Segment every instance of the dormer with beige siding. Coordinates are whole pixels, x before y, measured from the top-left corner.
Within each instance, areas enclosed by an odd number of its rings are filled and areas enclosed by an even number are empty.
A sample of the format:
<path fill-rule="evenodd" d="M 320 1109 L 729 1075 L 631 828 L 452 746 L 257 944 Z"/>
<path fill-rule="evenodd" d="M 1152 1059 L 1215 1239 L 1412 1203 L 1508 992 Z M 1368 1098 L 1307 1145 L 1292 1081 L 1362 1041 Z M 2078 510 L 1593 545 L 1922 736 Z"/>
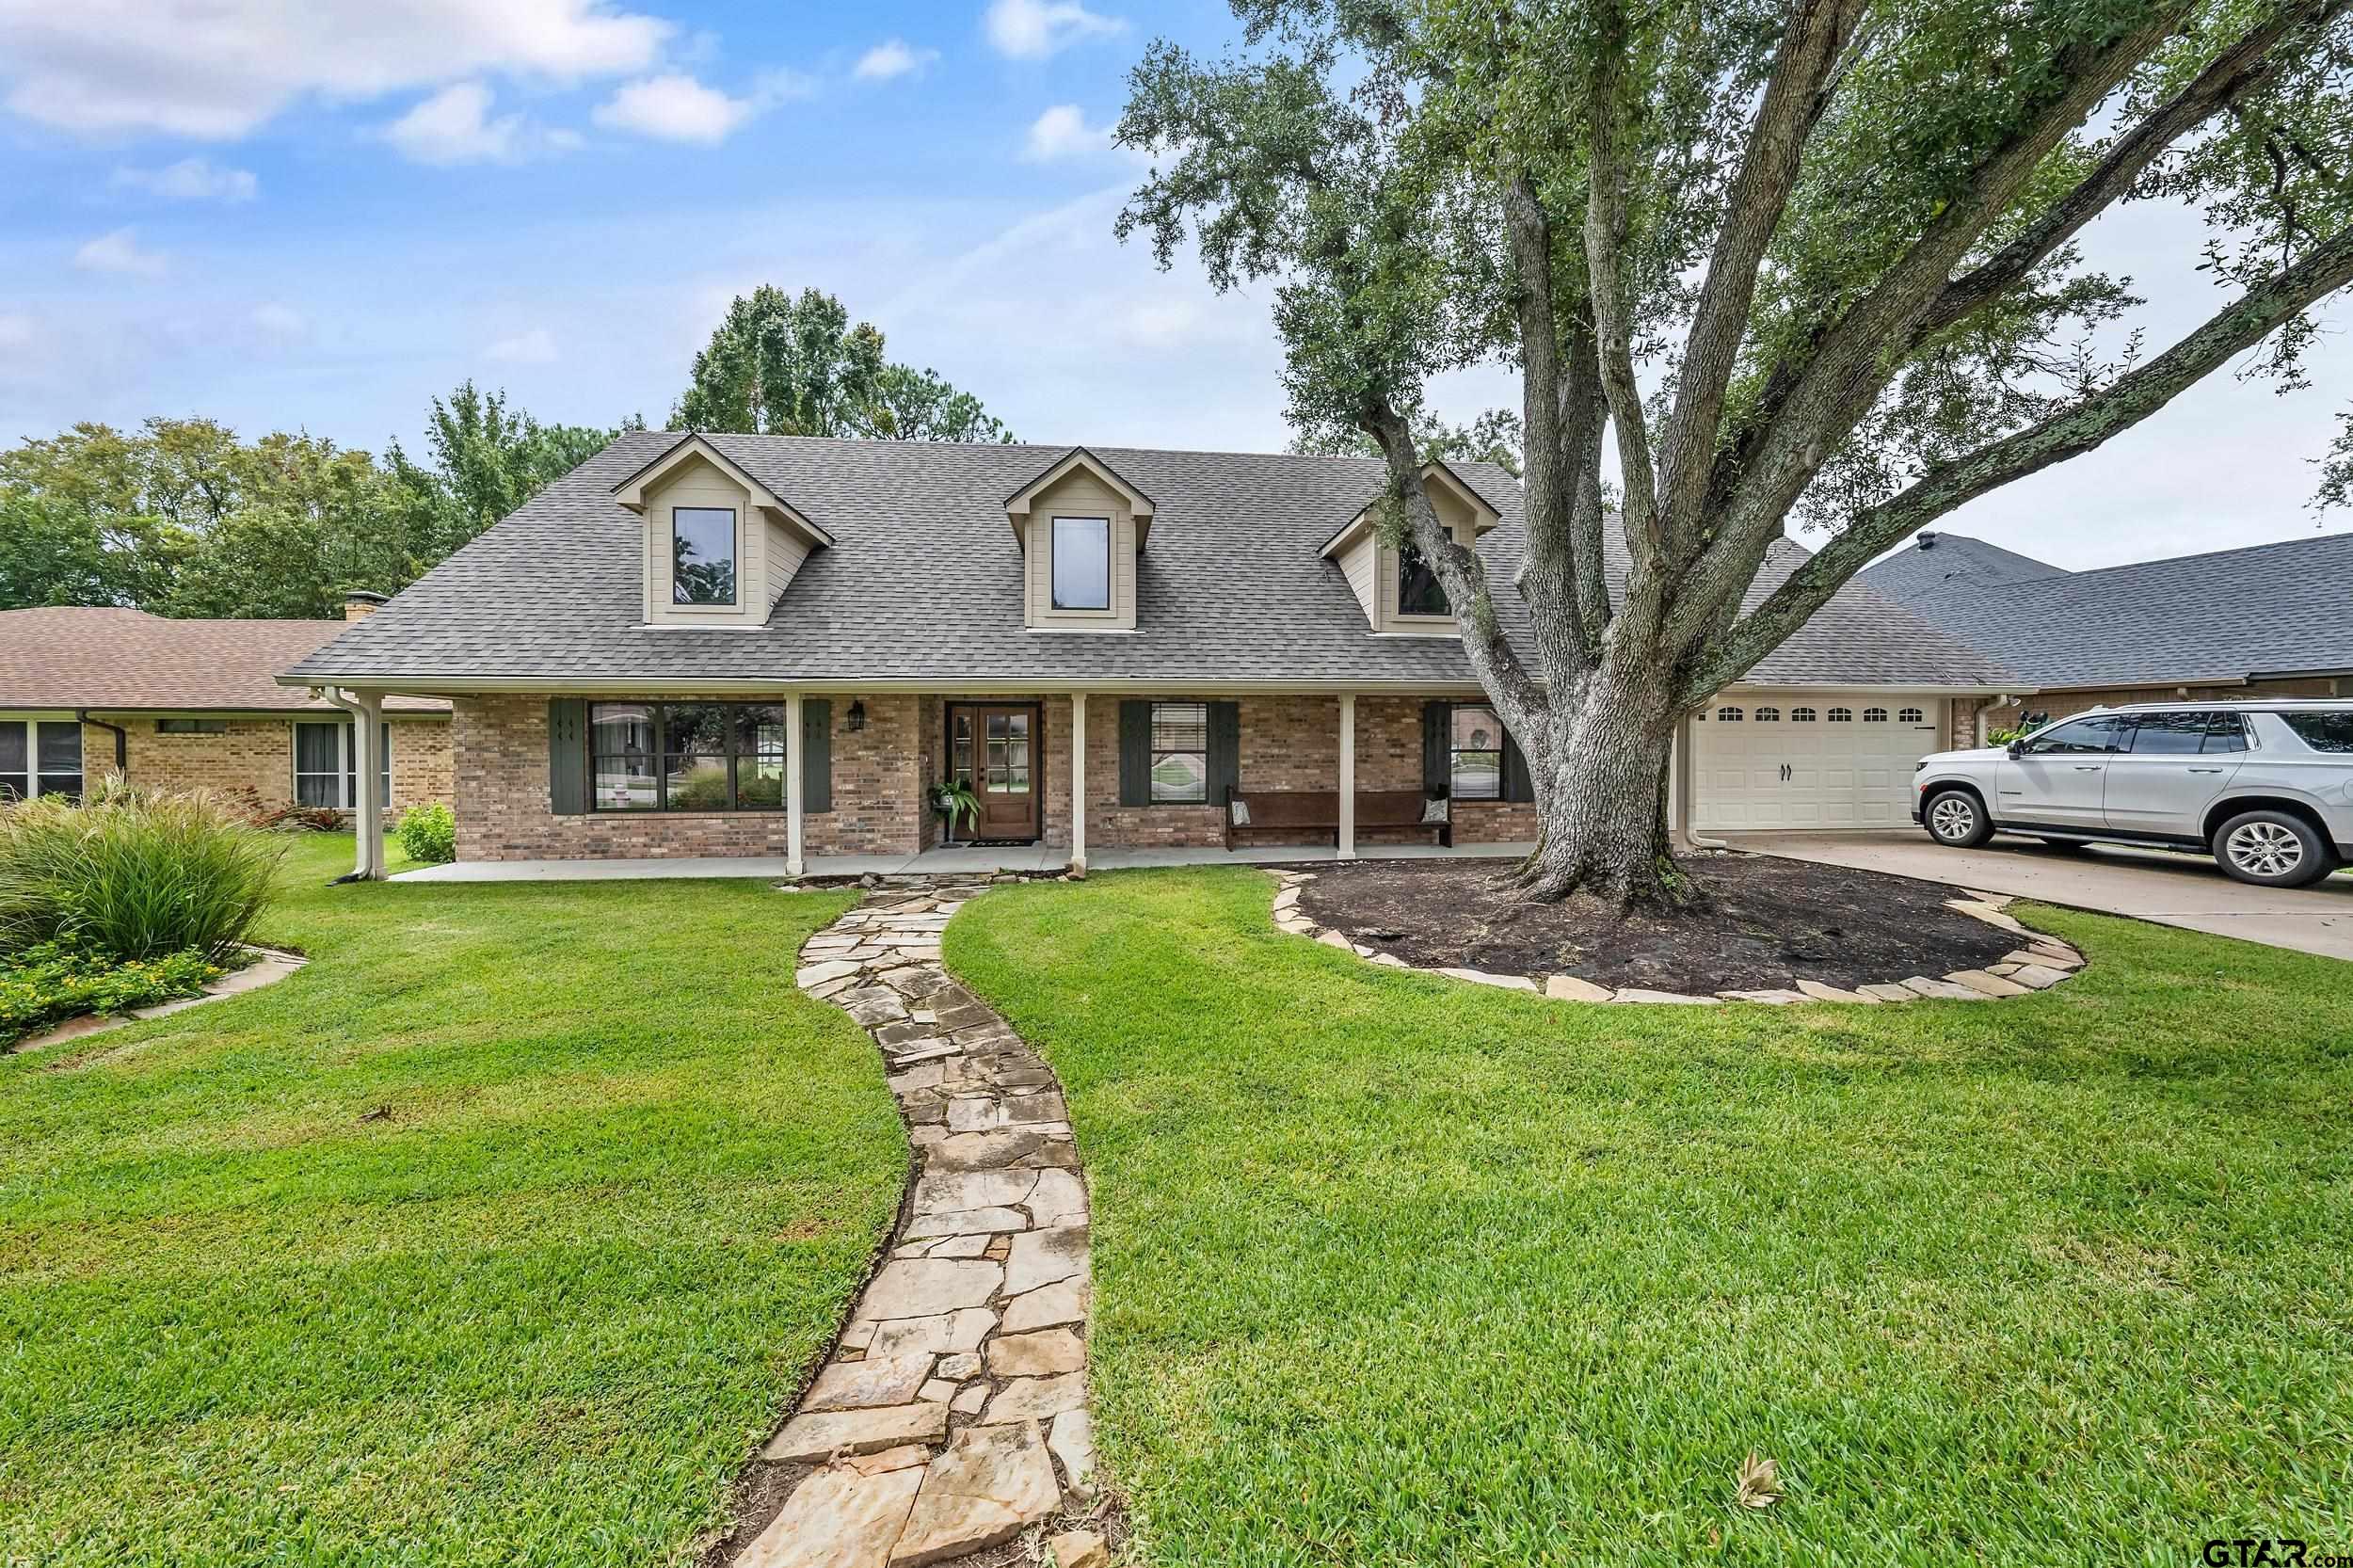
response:
<path fill-rule="evenodd" d="M 1378 503 L 1364 507 L 1320 552 L 1337 566 L 1365 612 L 1374 633 L 1445 636 L 1459 635 L 1457 625 L 1433 573 L 1380 536 Z M 1445 464 L 1433 462 L 1422 470 L 1423 485 L 1438 519 L 1455 543 L 1466 549 L 1475 549 L 1479 538 L 1501 520 L 1497 511 Z"/>
<path fill-rule="evenodd" d="M 1007 500 L 1004 506 L 1024 559 L 1024 627 L 1050 632 L 1131 632 L 1137 628 L 1137 560 L 1147 540 L 1154 507 L 1153 501 L 1084 449 L 1074 449 Z"/>
<path fill-rule="evenodd" d="M 829 536 L 699 435 L 690 434 L 614 488 L 617 503 L 643 518 L 644 618 L 648 626 L 747 629 L 762 626 L 812 549 L 834 542 Z"/>

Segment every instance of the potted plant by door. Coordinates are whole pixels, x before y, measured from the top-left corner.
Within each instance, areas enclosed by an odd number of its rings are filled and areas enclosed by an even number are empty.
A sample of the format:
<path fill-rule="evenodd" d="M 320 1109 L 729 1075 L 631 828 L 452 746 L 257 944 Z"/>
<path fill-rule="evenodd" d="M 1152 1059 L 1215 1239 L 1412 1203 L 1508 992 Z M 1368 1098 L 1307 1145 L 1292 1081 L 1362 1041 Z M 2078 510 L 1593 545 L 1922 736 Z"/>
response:
<path fill-rule="evenodd" d="M 976 792 L 964 780 L 952 779 L 935 786 L 932 796 L 933 807 L 943 819 L 943 842 L 953 847 L 956 820 L 961 817 L 969 824 L 976 824 L 982 804 Z"/>

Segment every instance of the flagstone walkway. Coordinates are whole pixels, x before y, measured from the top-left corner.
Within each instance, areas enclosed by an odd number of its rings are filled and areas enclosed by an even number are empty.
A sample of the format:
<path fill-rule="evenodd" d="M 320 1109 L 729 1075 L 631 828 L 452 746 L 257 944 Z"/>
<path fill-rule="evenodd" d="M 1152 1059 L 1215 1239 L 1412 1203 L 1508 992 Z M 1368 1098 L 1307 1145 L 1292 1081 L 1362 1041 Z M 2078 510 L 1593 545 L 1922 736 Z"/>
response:
<path fill-rule="evenodd" d="M 736 1568 L 809 1568 L 844 1563 L 905 1568 L 952 1560 L 1036 1532 L 1063 1568 L 1098 1568 L 1106 1549 L 1097 1512 L 1084 1342 L 1091 1291 L 1087 1198 L 1064 1104 L 1053 1074 L 1000 1016 L 946 974 L 939 952 L 948 919 L 985 884 L 970 881 L 884 888 L 807 941 L 796 978 L 801 988 L 843 1009 L 875 1038 L 917 1152 L 914 1189 L 889 1252 L 860 1297 L 835 1352 L 761 1458 L 781 1464 L 810 1464 L 773 1521 L 735 1560 Z"/>

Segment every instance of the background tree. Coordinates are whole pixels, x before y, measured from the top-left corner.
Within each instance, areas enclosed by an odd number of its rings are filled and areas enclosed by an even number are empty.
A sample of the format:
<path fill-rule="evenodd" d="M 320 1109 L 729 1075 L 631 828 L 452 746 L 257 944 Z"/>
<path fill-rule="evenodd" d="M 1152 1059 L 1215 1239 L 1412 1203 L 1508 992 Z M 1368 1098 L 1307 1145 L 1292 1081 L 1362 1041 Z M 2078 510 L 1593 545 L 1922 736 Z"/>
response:
<path fill-rule="evenodd" d="M 1163 265 L 1191 238 L 1219 288 L 1273 276 L 1292 420 L 1304 430 L 1369 436 L 1387 460 L 1396 524 L 1437 568 L 1475 672 L 1530 762 L 1542 843 L 1519 872 L 1531 898 L 1586 888 L 1632 903 L 1694 897 L 1673 859 L 1664 816 L 1669 746 L 1681 718 L 1769 654 L 1871 558 L 1972 498 L 2100 445 L 2232 360 L 2296 386 L 2315 304 L 2353 281 L 2353 46 L 2342 0 L 1233 0 L 1246 48 L 1214 62 L 1160 41 L 1134 71 L 1120 141 L 1176 152 L 1132 197 L 1118 232 L 1148 234 Z M 1517 366 L 1523 387 L 1527 561 L 1515 583 L 1532 623 L 1523 645 L 1502 635 L 1482 562 L 1442 532 L 1418 480 L 1423 389 L 1438 372 L 1498 360 Z M 2174 201 L 2203 221 L 2202 273 L 2223 292 L 2207 320 L 2152 356 L 2141 351 L 2128 283 L 2088 267 L 2074 241 L 2102 212 L 2140 199 Z M 1793 518 L 1829 538 L 1753 605 L 1743 598 Z M 1628 565 L 1620 582 L 1605 572 L 1604 531 L 1618 529 Z M 1622 499 L 1605 507 L 1604 468 L 1613 461 Z"/>
<path fill-rule="evenodd" d="M 540 424 L 525 411 L 508 408 L 504 391 L 484 395 L 468 378 L 446 399 L 431 399 L 425 440 L 431 467 L 422 467 L 409 458 L 396 439 L 387 444 L 386 467 L 404 493 L 394 498 L 404 554 L 415 566 L 403 585 L 520 506 L 544 487 L 591 457 L 614 439 L 616 429 Z M 621 428 L 643 428 L 643 419 L 631 419 Z"/>
<path fill-rule="evenodd" d="M 217 421 L 152 419 L 129 434 L 92 423 L 0 454 L 0 609 L 49 604 L 126 604 L 177 616 L 333 618 L 351 587 L 395 592 L 610 441 L 614 431 L 544 424 L 468 383 L 432 403 L 426 430 L 430 467 L 413 463 L 394 441 L 379 466 L 369 454 L 305 434 L 274 433 L 248 444 Z"/>
<path fill-rule="evenodd" d="M 1412 421 L 1411 439 L 1424 462 L 1491 462 L 1518 478 L 1524 472 L 1522 422 L 1519 414 L 1507 409 L 1487 409 L 1467 424 L 1453 424 L 1425 411 Z M 1364 431 L 1326 427 L 1303 432 L 1292 443 L 1291 451 L 1307 454 L 1380 457 L 1384 455 L 1377 440 Z"/>
<path fill-rule="evenodd" d="M 846 308 L 837 297 L 811 287 L 795 298 L 774 286 L 762 285 L 732 301 L 725 317 L 693 364 L 689 385 L 672 413 L 672 427 L 712 431 L 920 440 L 1009 441 L 1014 438 L 972 395 L 958 391 L 933 373 L 886 361 L 884 334 L 869 324 L 851 325 Z"/>

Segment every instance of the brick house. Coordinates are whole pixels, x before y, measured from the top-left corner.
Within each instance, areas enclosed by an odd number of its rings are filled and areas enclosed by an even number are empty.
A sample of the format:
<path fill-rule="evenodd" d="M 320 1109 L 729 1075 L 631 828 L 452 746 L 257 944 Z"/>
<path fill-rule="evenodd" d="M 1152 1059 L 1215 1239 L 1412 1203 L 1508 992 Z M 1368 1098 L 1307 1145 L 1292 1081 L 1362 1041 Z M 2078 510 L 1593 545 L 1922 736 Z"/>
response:
<path fill-rule="evenodd" d="M 102 776 L 117 776 L 146 787 L 250 792 L 266 808 L 296 804 L 348 809 L 357 806 L 358 750 L 352 715 L 273 679 L 284 665 L 315 650 L 383 602 L 380 595 L 354 594 L 343 621 L 171 619 L 120 607 L 49 607 L 0 612 L 0 798 L 80 792 Z M 378 747 L 381 799 L 395 812 L 416 802 L 451 798 L 449 704 L 430 697 L 403 696 L 384 704 Z"/>
<path fill-rule="evenodd" d="M 1354 822 L 1361 800 L 1405 794 L 1459 844 L 1522 842 L 1535 832 L 1528 770 L 1471 676 L 1435 578 L 1377 526 L 1383 466 L 1358 458 L 629 432 L 356 626 L 283 671 L 283 683 L 334 688 L 354 704 L 425 696 L 449 701 L 461 860 L 915 854 L 942 840 L 932 792 L 947 778 L 969 783 L 983 806 L 967 837 L 1064 847 L 1081 868 L 1090 847 L 1223 846 L 1255 794 L 1327 792 L 1336 803 L 1327 845 L 1430 835 L 1420 824 L 1385 835 Z M 1678 799 L 1692 828 L 1897 825 L 1909 819 L 1911 765 L 2015 680 L 2010 673 L 1880 595 L 1850 588 L 1689 727 L 1679 753 Z M 1424 477 L 1445 525 L 1507 584 L 1520 557 L 1519 487 L 1491 465 L 1431 465 Z M 1757 578 L 1760 596 L 1804 557 L 1785 543 Z M 1507 635 L 1526 636 L 1525 611 L 1508 590 L 1496 596 Z"/>
<path fill-rule="evenodd" d="M 1967 744 L 2032 718 L 2060 718 L 2093 707 L 2155 702 L 2353 696 L 2353 535 L 2343 534 L 2072 572 L 1965 536 L 1924 531 L 1905 549 L 1866 568 L 1859 580 L 2015 673 L 2025 685 L 1985 707 Z"/>

